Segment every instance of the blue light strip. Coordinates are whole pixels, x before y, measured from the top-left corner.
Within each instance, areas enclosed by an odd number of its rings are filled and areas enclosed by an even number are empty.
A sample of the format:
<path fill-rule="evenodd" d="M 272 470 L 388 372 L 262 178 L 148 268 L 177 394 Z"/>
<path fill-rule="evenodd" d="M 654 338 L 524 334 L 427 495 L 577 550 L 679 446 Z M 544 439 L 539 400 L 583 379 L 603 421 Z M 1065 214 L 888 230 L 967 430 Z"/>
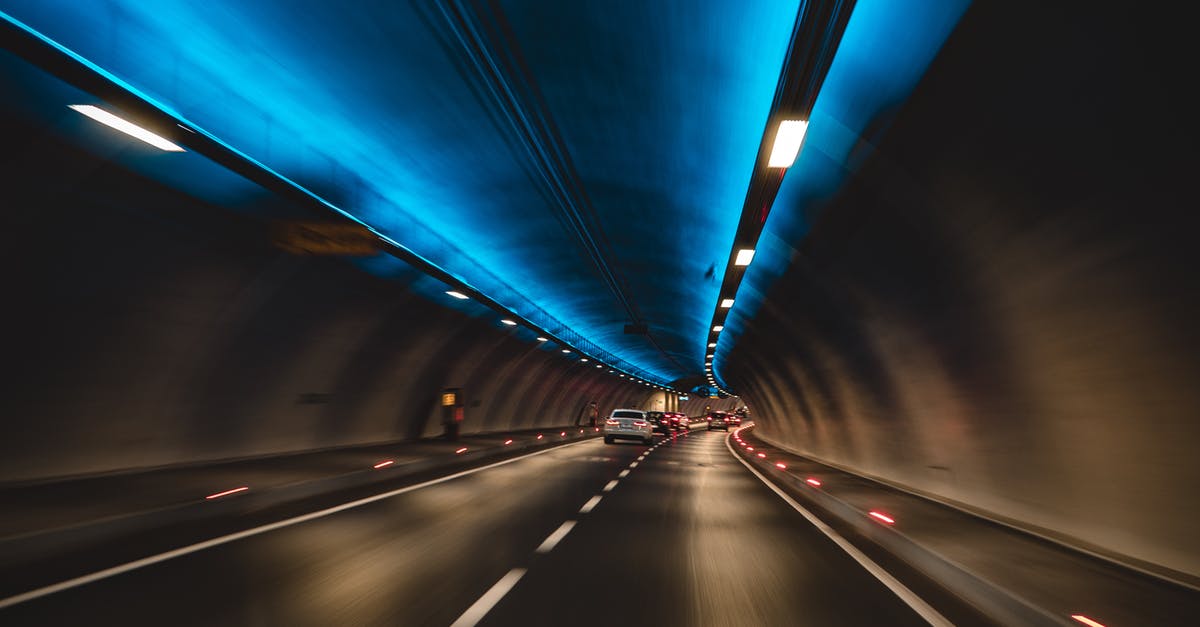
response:
<path fill-rule="evenodd" d="M 185 130 L 202 136 L 297 192 L 341 216 L 369 230 L 383 242 L 419 263 L 414 265 L 424 273 L 470 294 L 478 301 L 501 314 L 521 321 L 521 324 L 590 359 L 599 362 L 637 382 L 663 389 L 670 389 L 669 384 L 633 372 L 644 372 L 642 368 L 632 367 L 624 368 L 610 364 L 625 362 L 564 326 L 568 333 L 577 336 L 591 347 L 590 351 L 581 349 L 539 326 L 487 296 L 460 276 L 441 267 L 317 194 L 236 148 L 188 120 L 172 108 L 156 100 L 113 74 L 6 13 L 0 10 L 0 18 L 30 37 L 53 49 L 168 117 Z M 421 264 L 435 270 L 440 276 L 421 268 Z M 187 138 L 175 138 L 187 146 Z M 595 356 L 603 353 L 604 358 Z"/>

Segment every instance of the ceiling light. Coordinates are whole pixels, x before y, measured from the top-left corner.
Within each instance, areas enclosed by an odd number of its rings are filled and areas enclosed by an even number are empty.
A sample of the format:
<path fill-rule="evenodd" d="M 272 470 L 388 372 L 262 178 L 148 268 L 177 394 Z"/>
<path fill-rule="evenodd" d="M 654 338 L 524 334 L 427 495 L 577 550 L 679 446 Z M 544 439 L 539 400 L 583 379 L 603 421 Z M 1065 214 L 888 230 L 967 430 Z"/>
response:
<path fill-rule="evenodd" d="M 734 299 L 728 298 L 730 299 L 725 299 L 721 301 L 720 307 L 727 309 L 732 307 L 734 303 Z"/>
<path fill-rule="evenodd" d="M 785 120 L 780 123 L 769 160 L 768 167 L 777 168 L 787 168 L 792 166 L 798 154 L 809 122 L 802 120 Z"/>
<path fill-rule="evenodd" d="M 464 300 L 469 298 L 469 297 L 459 292 L 452 290 L 444 292 L 447 294 L 457 299 Z"/>
<path fill-rule="evenodd" d="M 714 355 L 712 354 L 708 354 L 707 353 L 706 358 L 709 359 L 713 358 Z"/>
<path fill-rule="evenodd" d="M 580 362 L 587 362 L 590 361 L 586 358 L 581 358 Z"/>
<path fill-rule="evenodd" d="M 755 249 L 740 249 L 736 255 L 734 263 L 735 266 L 749 266 L 755 254 Z"/>
<path fill-rule="evenodd" d="M 708 346 L 709 348 L 713 348 L 717 346 L 717 343 L 713 342 L 714 343 L 709 343 Z"/>
<path fill-rule="evenodd" d="M 509 319 L 502 319 L 501 321 L 504 325 L 511 326 L 515 326 L 518 324 L 514 321 Z"/>
<path fill-rule="evenodd" d="M 715 332 L 720 332 L 724 329 L 723 325 L 717 325 L 713 327 L 712 326 L 712 331 Z"/>
<path fill-rule="evenodd" d="M 565 354 L 569 354 L 571 351 L 568 349 L 562 349 L 561 352 Z"/>
<path fill-rule="evenodd" d="M 100 123 L 127 134 L 164 151 L 179 152 L 184 152 L 183 148 L 154 133 L 92 105 L 69 105 L 70 108 Z"/>
<path fill-rule="evenodd" d="M 540 336 L 536 338 L 538 342 L 544 342 L 548 341 L 548 338 L 542 337 L 541 338 Z"/>
<path fill-rule="evenodd" d="M 598 364 L 597 363 L 596 368 L 602 368 L 604 367 L 600 364 Z"/>

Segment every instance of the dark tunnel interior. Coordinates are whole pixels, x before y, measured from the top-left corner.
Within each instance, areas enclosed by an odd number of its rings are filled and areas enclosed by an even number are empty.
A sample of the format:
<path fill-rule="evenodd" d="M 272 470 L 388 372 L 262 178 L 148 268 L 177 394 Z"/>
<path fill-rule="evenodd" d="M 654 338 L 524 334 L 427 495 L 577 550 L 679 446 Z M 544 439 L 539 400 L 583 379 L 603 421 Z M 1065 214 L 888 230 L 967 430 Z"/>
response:
<path fill-rule="evenodd" d="M 1200 493 L 1200 292 L 1194 184 L 1195 49 L 1185 21 L 1161 7 L 961 1 L 910 88 L 863 107 L 864 125 L 840 127 L 845 158 L 809 136 L 800 153 L 827 174 L 821 185 L 801 186 L 800 174 L 758 179 L 753 161 L 705 163 L 736 168 L 738 207 L 762 185 L 774 192 L 754 226 L 758 255 L 729 306 L 708 317 L 738 268 L 731 262 L 746 232 L 736 208 L 720 213 L 662 191 L 695 183 L 621 180 L 612 154 L 652 151 L 651 142 L 595 148 L 605 133 L 584 137 L 564 120 L 569 106 L 623 120 L 645 134 L 657 118 L 624 120 L 616 102 L 641 106 L 666 92 L 636 91 L 666 79 L 647 70 L 623 83 L 595 42 L 622 29 L 652 49 L 679 43 L 645 37 L 686 11 L 677 2 L 642 10 L 624 2 L 607 23 L 594 2 L 563 10 L 565 22 L 546 22 L 549 2 L 417 2 L 403 29 L 434 30 L 439 16 L 477 15 L 481 45 L 509 42 L 493 59 L 501 74 L 466 90 L 487 104 L 497 80 L 517 95 L 470 134 L 502 136 L 506 146 L 537 146 L 528 164 L 501 152 L 479 154 L 516 172 L 507 182 L 483 181 L 485 165 L 445 166 L 438 142 L 395 148 L 461 188 L 463 208 L 428 211 L 488 245 L 447 244 L 454 236 L 417 212 L 370 231 L 387 243 L 375 255 L 297 254 L 279 246 L 280 224 L 330 219 L 329 211 L 278 182 L 285 177 L 338 205 L 385 192 L 350 161 L 277 172 L 222 147 L 195 149 L 184 132 L 172 130 L 197 162 L 174 174 L 166 157 L 115 144 L 60 105 L 51 115 L 41 110 L 56 93 L 89 94 L 88 83 L 45 59 L 14 20 L 53 25 L 54 10 L 5 1 L 2 64 L 4 355 L 0 496 L 44 486 L 385 446 L 422 446 L 443 437 L 446 389 L 460 390 L 460 436 L 485 438 L 573 428 L 590 438 L 615 408 L 681 412 L 703 427 L 714 411 L 748 410 L 757 446 L 791 465 L 808 462 L 1063 547 L 1176 589 L 1192 603 L 1200 586 L 1196 494 Z M 800 2 L 846 30 L 821 89 L 835 90 L 861 14 L 880 3 Z M 599 20 L 576 49 L 550 29 L 572 19 Z M 411 95 L 430 109 L 462 107 L 426 76 L 428 92 Z M 820 88 L 810 95 L 811 134 L 834 115 Z M 738 456 L 739 429 L 718 446 L 709 423 L 707 455 Z M 718 116 L 722 102 L 699 88 L 680 101 Z M 245 136 L 283 126 L 246 107 Z M 863 77 L 858 90 L 885 92 L 889 76 Z M 419 624 L 439 624 L 464 609 L 423 614 Z M 295 141 L 335 143 L 333 126 Z M 684 625 L 725 621 L 695 608 Z M 535 471 L 538 477 L 570 476 L 562 464 Z M 0 574 L 0 597 L 25 589 Z M 579 79 L 566 70 L 582 58 L 593 64 Z M 372 3 L 349 26 L 386 12 Z M 405 59 L 394 73 L 410 72 L 429 59 Z M 533 199 L 571 208 L 543 215 Z M 696 168 L 699 157 L 681 157 L 676 174 Z M 764 108 L 780 75 L 773 59 Z M 681 526 L 698 534 L 699 506 Z M 126 16 L 115 10 L 106 19 L 114 34 Z M 282 2 L 249 2 L 266 16 Z M 717 63 L 686 46 L 698 66 Z M 646 516 L 668 496 L 647 497 Z"/>

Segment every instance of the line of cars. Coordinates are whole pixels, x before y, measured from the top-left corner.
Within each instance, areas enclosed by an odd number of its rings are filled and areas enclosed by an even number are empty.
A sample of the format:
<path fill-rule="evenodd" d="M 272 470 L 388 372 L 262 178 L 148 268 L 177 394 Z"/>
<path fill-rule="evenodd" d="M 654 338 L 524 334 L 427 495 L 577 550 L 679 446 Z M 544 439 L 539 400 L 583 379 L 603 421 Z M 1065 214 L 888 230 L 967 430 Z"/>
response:
<path fill-rule="evenodd" d="M 646 444 L 652 444 L 654 433 L 669 435 L 674 432 L 690 428 L 690 421 L 686 414 L 675 412 L 648 411 L 629 409 L 615 409 L 606 420 L 603 427 L 604 440 L 606 444 L 611 444 L 620 439 L 639 440 Z"/>

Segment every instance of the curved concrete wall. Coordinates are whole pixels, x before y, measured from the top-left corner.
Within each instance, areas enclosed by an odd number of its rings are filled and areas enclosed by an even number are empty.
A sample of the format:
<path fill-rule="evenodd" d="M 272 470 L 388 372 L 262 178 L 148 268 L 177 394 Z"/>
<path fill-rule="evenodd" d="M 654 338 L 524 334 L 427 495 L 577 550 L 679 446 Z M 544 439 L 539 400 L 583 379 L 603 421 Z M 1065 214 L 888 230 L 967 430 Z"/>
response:
<path fill-rule="evenodd" d="M 1010 3 L 974 5 L 926 78 L 877 146 L 862 146 L 865 164 L 824 210 L 791 266 L 730 354 L 721 373 L 752 407 L 764 436 L 803 453 L 1133 561 L 1200 577 L 1200 537 L 1195 532 L 1196 494 L 1200 493 L 1200 330 L 1200 250 L 1195 241 L 1194 157 L 1179 125 L 1196 111 L 1184 85 L 1191 73 L 1177 39 L 1157 31 L 1166 20 L 1040 6 L 1035 14 Z"/>
<path fill-rule="evenodd" d="M 0 482 L 279 453 L 435 435 L 441 433 L 439 395 L 442 387 L 462 386 L 467 403 L 463 433 L 574 423 L 592 399 L 602 410 L 643 403 L 649 392 L 562 356 L 498 324 L 495 315 L 473 318 L 419 297 L 409 288 L 412 281 L 430 281 L 412 270 L 396 281 L 374 277 L 341 260 L 289 256 L 270 247 L 262 225 L 191 200 L 58 146 L 41 165 L 23 164 L 5 180 L 4 232 L 10 235 L 2 277 L 10 295 L 4 315 L 6 375 L 0 441 Z"/>

